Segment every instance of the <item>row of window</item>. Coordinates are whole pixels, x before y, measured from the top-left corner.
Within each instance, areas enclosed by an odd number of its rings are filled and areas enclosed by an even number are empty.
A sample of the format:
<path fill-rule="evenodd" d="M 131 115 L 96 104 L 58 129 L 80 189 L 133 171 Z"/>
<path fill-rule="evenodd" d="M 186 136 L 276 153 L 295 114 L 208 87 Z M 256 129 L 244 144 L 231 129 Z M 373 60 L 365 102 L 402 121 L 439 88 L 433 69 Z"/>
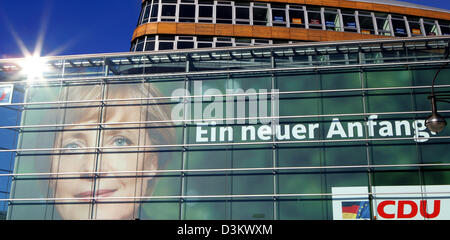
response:
<path fill-rule="evenodd" d="M 150 36 L 144 36 L 137 39 L 133 43 L 131 49 L 132 52 L 149 51 L 169 50 L 186 49 L 208 48 L 219 47 L 249 46 L 254 46 L 266 44 L 273 44 L 294 43 L 294 41 L 273 40 L 265 39 L 238 38 L 226 37 L 204 37 L 184 36 L 162 35 L 154 35 Z"/>
<path fill-rule="evenodd" d="M 344 9 L 300 5 L 292 4 L 232 1 L 194 0 L 148 0 L 143 6 L 138 25 L 153 22 L 180 22 L 233 24 L 256 25 L 290 27 L 327 30 L 404 37 L 432 35 L 450 35 L 450 22 L 402 15 Z"/>

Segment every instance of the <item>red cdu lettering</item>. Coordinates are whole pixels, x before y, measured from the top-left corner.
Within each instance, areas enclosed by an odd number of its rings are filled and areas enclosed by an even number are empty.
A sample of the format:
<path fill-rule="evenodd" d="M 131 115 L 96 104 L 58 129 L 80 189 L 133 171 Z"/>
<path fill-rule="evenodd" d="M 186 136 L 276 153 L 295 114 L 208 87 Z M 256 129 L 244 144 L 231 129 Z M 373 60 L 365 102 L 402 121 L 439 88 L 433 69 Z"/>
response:
<path fill-rule="evenodd" d="M 398 204 L 398 218 L 412 218 L 416 216 L 418 211 L 418 207 L 416 203 L 414 201 L 406 200 L 404 201 L 399 201 Z M 411 212 L 407 214 L 404 213 L 405 207 L 405 205 L 409 205 L 411 208 Z"/>
<path fill-rule="evenodd" d="M 389 214 L 384 211 L 385 206 L 390 205 L 395 205 L 395 201 L 393 201 L 387 200 L 389 201 L 384 201 L 379 204 L 377 208 L 378 215 L 382 217 L 383 218 L 390 219 L 395 218 L 395 214 Z"/>
<path fill-rule="evenodd" d="M 427 201 L 425 200 L 421 200 L 420 203 L 420 211 L 421 215 L 425 218 L 429 218 L 430 219 L 434 218 L 438 216 L 440 212 L 440 200 L 434 200 L 434 208 L 432 213 L 430 215 L 427 211 Z"/>

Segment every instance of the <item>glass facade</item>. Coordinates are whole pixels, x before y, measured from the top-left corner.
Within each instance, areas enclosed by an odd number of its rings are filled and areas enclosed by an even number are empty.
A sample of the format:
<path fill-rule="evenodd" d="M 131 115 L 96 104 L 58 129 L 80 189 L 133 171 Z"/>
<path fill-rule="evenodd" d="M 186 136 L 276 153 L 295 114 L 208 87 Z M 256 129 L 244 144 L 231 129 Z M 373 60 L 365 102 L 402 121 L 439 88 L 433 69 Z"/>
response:
<path fill-rule="evenodd" d="M 388 192 L 396 198 L 411 201 L 398 187 L 411 187 L 410 194 L 420 194 L 419 200 L 442 200 L 441 211 L 449 207 L 444 204 L 450 193 L 432 187 L 450 185 L 449 162 L 450 128 L 438 134 L 427 131 L 423 121 L 430 113 L 429 95 L 432 75 L 449 59 L 443 59 L 450 38 L 432 38 L 304 44 L 199 50 L 56 57 L 46 59 L 47 70 L 38 79 L 29 79 L 21 73 L 20 59 L 0 60 L 0 90 L 6 92 L 7 86 L 14 86 L 11 100 L 0 106 L 2 135 L 0 181 L 0 206 L 9 219 L 273 219 L 346 219 L 348 206 L 367 199 L 369 212 L 363 218 L 380 219 L 389 217 L 392 203 L 383 203 Z M 435 90 L 439 94 L 448 94 L 450 70 L 447 66 L 440 72 Z M 450 106 L 439 102 L 438 109 L 443 116 L 449 117 Z M 436 212 L 431 205 L 421 215 L 432 218 Z"/>

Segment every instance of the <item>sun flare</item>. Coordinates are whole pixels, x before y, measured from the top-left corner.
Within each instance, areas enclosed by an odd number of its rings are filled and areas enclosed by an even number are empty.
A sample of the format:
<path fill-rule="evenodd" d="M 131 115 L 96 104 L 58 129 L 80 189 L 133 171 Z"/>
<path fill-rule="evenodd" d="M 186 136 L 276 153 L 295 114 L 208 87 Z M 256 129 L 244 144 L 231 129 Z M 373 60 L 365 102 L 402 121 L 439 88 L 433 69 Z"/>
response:
<path fill-rule="evenodd" d="M 36 54 L 25 57 L 23 61 L 21 61 L 19 65 L 22 68 L 21 73 L 27 77 L 27 81 L 31 82 L 36 81 L 43 80 L 44 78 L 44 73 L 49 70 L 47 65 L 45 59 L 38 55 L 39 54 Z"/>

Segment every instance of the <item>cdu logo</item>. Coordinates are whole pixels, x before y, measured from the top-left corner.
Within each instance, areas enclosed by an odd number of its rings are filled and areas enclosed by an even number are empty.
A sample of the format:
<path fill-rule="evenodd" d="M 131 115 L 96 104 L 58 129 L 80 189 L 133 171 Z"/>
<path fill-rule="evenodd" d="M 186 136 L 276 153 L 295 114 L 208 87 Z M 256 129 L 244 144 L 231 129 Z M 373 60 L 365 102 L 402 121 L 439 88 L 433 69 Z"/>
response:
<path fill-rule="evenodd" d="M 1 86 L 0 84 L 0 105 L 3 105 L 10 104 L 12 99 L 13 89 L 13 85 L 5 85 Z"/>

